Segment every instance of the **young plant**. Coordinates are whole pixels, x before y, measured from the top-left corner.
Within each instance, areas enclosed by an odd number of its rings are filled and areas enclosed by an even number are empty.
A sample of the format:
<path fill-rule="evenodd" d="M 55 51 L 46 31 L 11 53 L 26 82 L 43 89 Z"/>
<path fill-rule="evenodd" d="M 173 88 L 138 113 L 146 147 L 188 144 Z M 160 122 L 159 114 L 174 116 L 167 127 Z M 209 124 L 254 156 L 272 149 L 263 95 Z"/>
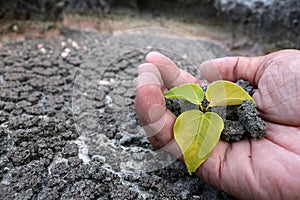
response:
<path fill-rule="evenodd" d="M 204 93 L 201 87 L 195 84 L 186 84 L 175 87 L 168 91 L 163 95 L 167 98 L 174 98 L 183 99 L 199 106 L 199 110 L 191 110 L 184 112 L 177 118 L 173 128 L 174 137 L 182 151 L 184 158 L 186 164 L 189 172 L 195 172 L 198 167 L 207 159 L 210 153 L 218 142 L 222 131 L 224 127 L 223 119 L 216 113 L 206 111 L 211 107 L 217 106 L 238 105 L 242 104 L 244 100 L 251 100 L 254 104 L 255 102 L 252 98 L 243 88 L 232 82 L 220 80 L 212 83 L 208 86 L 205 94 L 209 105 L 203 105 Z"/>

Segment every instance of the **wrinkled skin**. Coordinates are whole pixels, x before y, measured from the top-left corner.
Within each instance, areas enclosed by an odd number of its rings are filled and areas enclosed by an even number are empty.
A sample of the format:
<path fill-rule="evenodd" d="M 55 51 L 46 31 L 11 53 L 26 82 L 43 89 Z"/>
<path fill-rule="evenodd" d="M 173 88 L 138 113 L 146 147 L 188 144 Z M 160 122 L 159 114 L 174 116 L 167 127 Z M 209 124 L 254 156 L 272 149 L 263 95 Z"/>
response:
<path fill-rule="evenodd" d="M 210 82 L 220 79 L 235 81 L 239 79 L 245 79 L 258 88 L 253 97 L 262 118 L 266 121 L 267 133 L 265 137 L 258 141 L 247 139 L 238 142 L 228 143 L 224 141 L 220 141 L 211 153 L 208 159 L 197 169 L 196 174 L 202 179 L 213 186 L 230 194 L 240 199 L 300 199 L 300 73 L 300 51 L 294 50 L 285 50 L 258 57 L 230 57 L 217 59 L 205 62 L 200 67 L 201 75 Z M 165 106 L 163 94 L 166 89 L 185 83 L 200 83 L 196 78 L 184 71 L 178 69 L 176 65 L 168 58 L 156 52 L 150 52 L 146 58 L 146 63 L 138 67 L 139 75 L 136 80 L 137 94 L 135 105 L 137 115 L 148 135 L 150 141 L 156 148 L 161 148 L 171 143 L 167 149 L 183 161 L 178 145 L 174 142 L 172 128 L 176 118 Z"/>

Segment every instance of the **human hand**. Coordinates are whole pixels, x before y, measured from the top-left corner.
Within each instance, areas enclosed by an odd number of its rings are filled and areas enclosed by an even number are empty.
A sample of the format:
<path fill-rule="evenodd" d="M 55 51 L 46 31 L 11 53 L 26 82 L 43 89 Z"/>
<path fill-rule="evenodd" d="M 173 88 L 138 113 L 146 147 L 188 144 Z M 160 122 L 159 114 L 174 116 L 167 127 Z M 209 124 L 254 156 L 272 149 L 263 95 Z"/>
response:
<path fill-rule="evenodd" d="M 300 108 L 297 104 L 300 100 L 300 55 L 300 51 L 294 50 L 285 50 L 258 57 L 228 57 L 205 62 L 201 65 L 200 70 L 203 77 L 210 81 L 221 79 L 233 81 L 240 79 L 245 79 L 258 88 L 253 96 L 261 116 L 266 121 L 267 135 L 259 141 L 246 140 L 230 143 L 220 140 L 206 161 L 197 169 L 196 174 L 210 184 L 240 199 L 299 199 L 300 179 Z M 186 83 L 199 83 L 196 78 L 184 71 L 178 69 L 170 59 L 156 52 L 152 52 L 147 55 L 145 64 L 139 66 L 139 76 L 136 80 L 137 92 L 135 108 L 137 115 L 148 135 L 151 143 L 157 148 L 161 148 L 171 143 L 167 150 L 178 156 L 181 152 L 173 139 L 173 126 L 176 118 L 170 111 L 166 109 L 163 94 L 165 88 L 169 88 Z"/>

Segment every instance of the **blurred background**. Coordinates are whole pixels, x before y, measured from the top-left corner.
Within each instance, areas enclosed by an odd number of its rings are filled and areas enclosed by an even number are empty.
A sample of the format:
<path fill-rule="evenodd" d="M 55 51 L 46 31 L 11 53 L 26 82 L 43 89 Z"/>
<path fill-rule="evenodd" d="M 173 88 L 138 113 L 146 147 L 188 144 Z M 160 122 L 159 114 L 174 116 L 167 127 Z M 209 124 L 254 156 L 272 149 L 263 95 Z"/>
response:
<path fill-rule="evenodd" d="M 300 1 L 294 0 L 216 0 L 130 0 L 126 1 L 118 0 L 30 0 L 26 1 L 20 0 L 12 0 L 10 1 L 0 0 L 0 31 L 2 43 L 11 39 L 16 40 L 20 40 L 38 37 L 50 37 L 59 35 L 62 29 L 76 29 L 109 33 L 113 33 L 132 28 L 153 26 L 158 27 L 164 27 L 190 34 L 196 37 L 201 37 L 213 40 L 219 42 L 231 51 L 242 51 L 250 53 L 264 53 L 283 48 L 299 48 L 300 44 L 299 40 L 300 36 Z"/>

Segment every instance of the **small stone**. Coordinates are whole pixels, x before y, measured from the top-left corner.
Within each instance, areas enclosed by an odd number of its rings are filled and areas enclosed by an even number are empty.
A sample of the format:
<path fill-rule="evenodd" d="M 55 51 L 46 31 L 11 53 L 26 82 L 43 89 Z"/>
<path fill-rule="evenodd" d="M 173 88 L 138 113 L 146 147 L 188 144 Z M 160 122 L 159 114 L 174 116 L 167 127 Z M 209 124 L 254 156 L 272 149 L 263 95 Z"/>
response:
<path fill-rule="evenodd" d="M 63 148 L 62 152 L 62 156 L 66 158 L 70 157 L 74 157 L 74 156 L 78 155 L 78 148 L 77 144 L 73 143 L 70 143 L 66 144 Z"/>
<path fill-rule="evenodd" d="M 122 145 L 126 145 L 132 141 L 133 139 L 133 137 L 127 134 L 123 136 L 120 140 L 120 144 Z"/>
<path fill-rule="evenodd" d="M 134 160 L 139 161 L 141 161 L 145 159 L 145 157 L 144 153 L 140 152 L 136 153 L 132 153 L 134 154 L 132 155 Z"/>
<path fill-rule="evenodd" d="M 61 55 L 61 57 L 65 58 L 66 57 L 70 54 L 66 52 L 62 52 Z"/>
<path fill-rule="evenodd" d="M 126 88 L 124 87 L 118 86 L 120 87 L 116 87 L 113 91 L 116 95 L 117 94 L 121 95 L 125 93 L 126 92 Z"/>
<path fill-rule="evenodd" d="M 93 155 L 92 157 L 92 161 L 97 162 L 104 164 L 106 162 L 106 158 L 104 156 L 98 155 Z"/>

